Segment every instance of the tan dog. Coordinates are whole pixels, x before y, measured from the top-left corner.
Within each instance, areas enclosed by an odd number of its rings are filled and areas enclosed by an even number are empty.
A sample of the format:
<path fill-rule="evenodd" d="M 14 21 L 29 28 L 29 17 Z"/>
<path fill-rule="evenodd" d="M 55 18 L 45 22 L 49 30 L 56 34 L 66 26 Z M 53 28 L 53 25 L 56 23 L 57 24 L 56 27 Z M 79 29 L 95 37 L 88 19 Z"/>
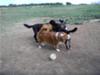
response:
<path fill-rule="evenodd" d="M 64 43 L 67 48 L 68 48 L 68 46 L 67 41 L 70 40 L 70 35 L 64 32 L 56 32 L 50 31 L 52 28 L 53 27 L 49 27 L 52 25 L 48 26 L 50 25 L 46 26 L 48 25 L 44 25 L 40 30 L 37 35 L 37 39 L 39 44 L 40 49 L 41 48 L 42 43 L 47 43 L 51 45 L 59 52 L 60 51 L 58 47 L 58 46 L 60 42 Z"/>
<path fill-rule="evenodd" d="M 46 32 L 52 31 L 53 28 L 51 24 L 47 23 L 45 25 L 44 23 L 40 30 L 42 30 Z M 47 30 L 44 30 L 45 29 Z"/>

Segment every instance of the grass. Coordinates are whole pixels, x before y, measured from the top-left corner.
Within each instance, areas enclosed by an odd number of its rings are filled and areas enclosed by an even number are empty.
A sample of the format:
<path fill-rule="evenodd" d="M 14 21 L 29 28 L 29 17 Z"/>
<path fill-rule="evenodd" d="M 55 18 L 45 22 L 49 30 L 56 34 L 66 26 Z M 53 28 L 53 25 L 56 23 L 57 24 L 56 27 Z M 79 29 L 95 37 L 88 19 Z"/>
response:
<path fill-rule="evenodd" d="M 67 23 L 72 24 L 77 24 L 81 23 L 85 20 L 94 19 L 99 18 L 100 20 L 100 5 L 73 5 L 69 6 L 54 6 L 56 7 L 52 6 L 34 6 L 18 7 L 8 7 L 0 8 L 0 25 L 1 31 L 4 31 L 6 26 L 7 27 L 13 26 L 13 24 L 18 22 L 33 18 L 38 17 L 46 17 L 59 18 L 66 19 Z"/>

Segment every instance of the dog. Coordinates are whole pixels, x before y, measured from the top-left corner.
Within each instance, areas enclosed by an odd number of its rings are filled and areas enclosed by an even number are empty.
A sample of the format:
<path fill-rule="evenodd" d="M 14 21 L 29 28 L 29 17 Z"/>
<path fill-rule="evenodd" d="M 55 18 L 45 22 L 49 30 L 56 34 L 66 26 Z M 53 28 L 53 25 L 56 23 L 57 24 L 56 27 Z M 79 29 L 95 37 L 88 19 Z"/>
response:
<path fill-rule="evenodd" d="M 60 42 L 64 43 L 66 48 L 69 49 L 70 49 L 71 45 L 70 44 L 71 36 L 69 34 L 74 32 L 78 29 L 76 28 L 75 28 L 72 30 L 68 31 L 68 33 L 64 32 L 60 32 L 48 31 L 49 30 L 48 27 L 44 26 L 44 28 L 43 26 L 37 34 L 37 39 L 39 44 L 39 48 L 41 48 L 42 44 L 46 44 L 45 43 L 52 45 L 56 50 L 57 51 L 59 52 L 60 50 L 58 47 Z"/>
<path fill-rule="evenodd" d="M 24 24 L 24 26 L 28 28 L 32 28 L 34 33 L 34 38 L 36 42 L 38 42 L 36 37 L 37 35 L 37 34 L 43 25 L 48 24 L 46 25 L 51 24 L 53 32 L 54 31 L 66 31 L 65 28 L 66 26 L 63 20 L 59 19 L 60 20 L 50 20 L 49 23 L 41 24 L 36 24 L 32 25 Z"/>

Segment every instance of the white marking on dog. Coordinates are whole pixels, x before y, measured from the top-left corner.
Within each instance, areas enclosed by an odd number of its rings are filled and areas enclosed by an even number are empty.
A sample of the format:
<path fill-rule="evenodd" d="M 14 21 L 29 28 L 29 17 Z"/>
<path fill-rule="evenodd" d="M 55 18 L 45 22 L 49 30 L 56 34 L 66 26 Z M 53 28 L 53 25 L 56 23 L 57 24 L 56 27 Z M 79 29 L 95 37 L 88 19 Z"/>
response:
<path fill-rule="evenodd" d="M 63 37 L 64 35 L 65 34 L 61 33 L 60 36 Z"/>
<path fill-rule="evenodd" d="M 45 43 L 41 43 L 42 46 L 45 46 Z"/>
<path fill-rule="evenodd" d="M 56 35 L 57 38 L 59 33 L 60 32 L 58 32 L 54 35 Z"/>
<path fill-rule="evenodd" d="M 71 39 L 71 37 L 69 34 L 67 36 L 69 37 L 66 39 Z"/>
<path fill-rule="evenodd" d="M 57 52 L 60 52 L 60 49 L 56 49 Z"/>
<path fill-rule="evenodd" d="M 60 45 L 64 43 L 60 41 L 58 44 Z"/>
<path fill-rule="evenodd" d="M 39 44 L 38 48 L 41 49 L 42 48 Z"/>
<path fill-rule="evenodd" d="M 68 30 L 67 26 L 65 29 Z"/>

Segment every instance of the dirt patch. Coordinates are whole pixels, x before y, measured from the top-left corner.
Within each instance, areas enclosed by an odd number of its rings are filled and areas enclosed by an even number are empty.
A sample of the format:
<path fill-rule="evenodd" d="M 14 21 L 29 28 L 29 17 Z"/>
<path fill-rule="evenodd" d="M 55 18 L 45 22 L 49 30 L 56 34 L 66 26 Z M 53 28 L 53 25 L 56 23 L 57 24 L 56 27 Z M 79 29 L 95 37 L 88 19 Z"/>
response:
<path fill-rule="evenodd" d="M 68 28 L 71 29 L 75 27 L 78 27 L 78 31 L 76 33 L 72 34 L 71 33 L 72 39 L 72 49 L 68 51 L 62 45 L 61 48 L 61 52 L 56 52 L 52 47 L 48 46 L 46 46 L 41 49 L 38 48 L 36 43 L 33 38 L 33 33 L 31 29 L 28 29 L 26 28 L 21 24 L 26 23 L 24 22 L 22 23 L 17 23 L 12 29 L 7 32 L 1 35 L 0 40 L 0 75 L 86 75 L 99 75 L 100 73 L 100 34 L 99 36 L 100 30 L 100 22 L 97 22 L 87 23 L 83 25 L 68 25 Z M 48 58 L 48 56 L 52 53 L 56 53 L 57 55 L 57 59 L 54 61 L 50 61 Z"/>

